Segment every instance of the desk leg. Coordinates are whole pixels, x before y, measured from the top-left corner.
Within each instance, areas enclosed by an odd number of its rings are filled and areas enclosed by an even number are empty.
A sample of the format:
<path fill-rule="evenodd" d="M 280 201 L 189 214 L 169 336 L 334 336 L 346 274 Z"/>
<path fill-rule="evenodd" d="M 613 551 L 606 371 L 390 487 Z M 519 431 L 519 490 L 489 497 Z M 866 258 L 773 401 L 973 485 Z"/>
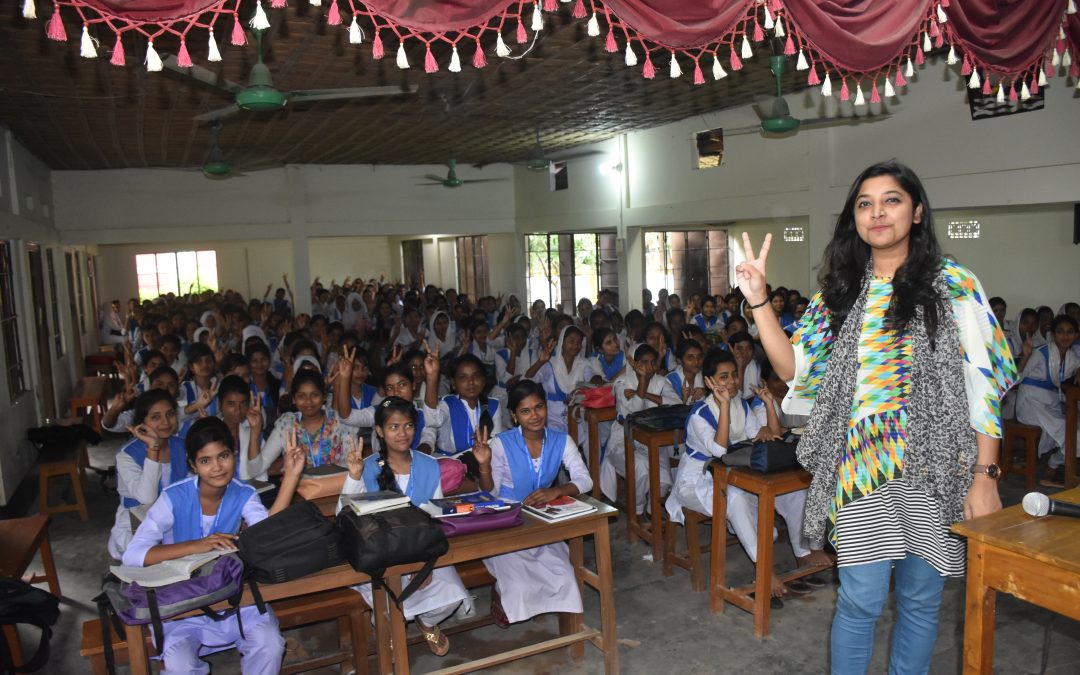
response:
<path fill-rule="evenodd" d="M 1077 410 L 1080 405 L 1080 400 L 1066 396 L 1066 415 L 1064 453 L 1064 484 L 1066 489 L 1076 486 L 1080 481 L 1076 473 L 1076 459 Z"/>
<path fill-rule="evenodd" d="M 989 675 L 993 670 L 994 632 L 996 601 L 996 592 L 985 585 L 985 544 L 974 539 L 968 538 L 968 564 L 966 594 L 966 613 L 964 629 L 964 675 L 983 674 Z"/>
<path fill-rule="evenodd" d="M 145 643 L 142 625 L 125 625 L 125 641 L 127 645 L 128 655 L 131 675 L 149 675 L 150 670 L 149 666 L 148 657 L 145 647 Z"/>
<path fill-rule="evenodd" d="M 575 573 L 576 583 L 582 597 L 584 593 L 584 586 L 582 573 L 584 568 L 583 538 L 577 537 L 567 540 L 570 561 Z M 560 635 L 568 635 L 583 630 L 583 614 L 577 613 L 559 613 L 559 620 Z M 569 647 L 571 659 L 578 660 L 584 657 L 584 642 L 578 642 Z"/>
<path fill-rule="evenodd" d="M 7 624 L 3 626 L 3 637 L 7 644 L 12 660 L 14 664 L 23 664 L 23 656 L 20 639 L 16 625 Z"/>
<path fill-rule="evenodd" d="M 601 641 L 603 648 L 606 675 L 616 675 L 619 670 L 615 607 L 608 521 L 600 521 L 594 534 L 594 541 L 597 575 L 599 579 L 599 586 L 601 621 Z"/>
<path fill-rule="evenodd" d="M 661 561 L 663 553 L 663 537 L 664 513 L 661 501 L 660 467 L 660 447 L 651 441 L 648 447 L 649 458 L 650 500 L 650 530 L 653 561 Z"/>
<path fill-rule="evenodd" d="M 624 441 L 626 498 L 627 526 L 628 533 L 627 540 L 632 545 L 637 539 L 635 528 L 638 524 L 638 517 L 636 513 L 636 484 L 635 477 L 636 467 L 635 444 L 631 433 L 625 435 Z"/>
<path fill-rule="evenodd" d="M 372 589 L 372 610 L 375 621 L 375 637 L 377 653 L 378 669 L 379 675 L 387 675 L 393 672 L 393 650 L 394 646 L 391 642 L 390 619 L 387 607 L 389 600 L 385 592 L 373 584 Z"/>
<path fill-rule="evenodd" d="M 592 496 L 598 500 L 602 498 L 602 493 L 600 489 L 600 476 L 601 466 L 599 436 L 599 425 L 595 418 L 591 416 L 586 411 L 585 415 L 587 423 L 587 428 L 589 436 L 588 443 L 590 473 L 593 483 L 592 492 Z"/>
<path fill-rule="evenodd" d="M 393 669 L 394 675 L 409 675 L 409 660 L 405 621 L 402 610 L 387 596 L 386 605 L 389 615 L 390 632 L 392 647 Z M 402 585 L 400 576 L 389 576 L 384 579 L 390 590 L 396 595 L 400 596 Z"/>
<path fill-rule="evenodd" d="M 723 471 L 713 470 L 713 493 L 711 531 L 710 566 L 710 585 L 709 589 L 710 611 L 714 614 L 723 614 L 725 609 L 726 569 L 726 481 L 722 479 Z"/>
<path fill-rule="evenodd" d="M 49 538 L 47 530 L 39 548 L 44 570 L 44 576 L 48 584 L 49 592 L 58 598 L 61 598 L 61 592 Z"/>
<path fill-rule="evenodd" d="M 758 545 L 756 565 L 754 627 L 756 637 L 761 638 L 767 636 L 769 632 L 771 584 L 773 557 L 774 500 L 772 493 L 765 490 L 758 498 Z"/>

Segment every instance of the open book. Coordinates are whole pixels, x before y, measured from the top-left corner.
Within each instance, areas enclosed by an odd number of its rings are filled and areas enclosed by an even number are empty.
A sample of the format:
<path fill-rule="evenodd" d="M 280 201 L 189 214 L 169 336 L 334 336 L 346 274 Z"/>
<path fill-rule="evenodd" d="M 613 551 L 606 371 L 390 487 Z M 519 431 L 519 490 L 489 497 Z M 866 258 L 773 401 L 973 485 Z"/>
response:
<path fill-rule="evenodd" d="M 379 492 L 348 495 L 341 495 L 340 500 L 342 507 L 350 507 L 356 515 L 363 515 L 393 509 L 410 503 L 410 499 L 406 496 L 396 492 L 388 491 L 379 491 Z"/>
<path fill-rule="evenodd" d="M 209 562 L 225 554 L 233 551 L 217 550 L 201 553 L 197 553 L 147 566 L 111 566 L 109 571 L 123 582 L 136 583 L 143 587 L 152 588 L 159 587 L 189 579 L 194 571 Z"/>
<path fill-rule="evenodd" d="M 314 478 L 312 479 L 332 477 L 348 471 L 347 467 L 340 466 L 335 464 L 324 464 L 319 466 L 308 466 L 302 473 L 302 478 Z"/>
<path fill-rule="evenodd" d="M 595 507 L 587 503 L 569 496 L 563 496 L 544 504 L 533 506 L 525 506 L 524 509 L 530 514 L 538 517 L 543 520 L 553 522 L 595 511 Z"/>
<path fill-rule="evenodd" d="M 254 479 L 250 479 L 246 481 L 246 484 L 254 488 L 257 494 L 262 494 L 274 489 L 275 485 L 271 482 Z"/>

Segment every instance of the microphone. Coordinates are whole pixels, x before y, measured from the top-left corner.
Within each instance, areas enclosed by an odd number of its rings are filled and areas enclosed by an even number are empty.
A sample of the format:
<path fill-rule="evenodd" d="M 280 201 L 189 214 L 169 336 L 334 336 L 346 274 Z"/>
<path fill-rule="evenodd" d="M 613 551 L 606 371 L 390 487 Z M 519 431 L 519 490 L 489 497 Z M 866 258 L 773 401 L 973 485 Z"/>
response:
<path fill-rule="evenodd" d="M 1080 505 L 1053 500 L 1046 495 L 1038 492 L 1031 492 L 1023 497 L 1023 508 L 1026 513 L 1032 516 L 1039 517 L 1050 515 L 1055 515 L 1080 518 Z"/>

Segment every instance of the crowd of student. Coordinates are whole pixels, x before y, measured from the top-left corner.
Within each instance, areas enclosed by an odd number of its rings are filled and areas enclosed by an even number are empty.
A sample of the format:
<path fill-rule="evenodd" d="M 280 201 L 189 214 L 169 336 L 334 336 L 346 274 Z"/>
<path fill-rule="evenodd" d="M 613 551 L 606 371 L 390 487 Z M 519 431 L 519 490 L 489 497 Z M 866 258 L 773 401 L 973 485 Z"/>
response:
<path fill-rule="evenodd" d="M 713 483 L 701 466 L 740 440 L 776 440 L 808 419 L 780 409 L 789 388 L 765 361 L 751 313 L 741 313 L 742 295 L 712 296 L 644 293 L 642 308 L 620 314 L 616 294 L 603 290 L 596 304 L 581 298 L 572 317 L 539 301 L 525 308 L 514 295 L 473 299 L 452 290 L 359 280 L 311 286 L 312 313 L 296 313 L 287 277 L 274 295 L 246 300 L 233 291 L 129 302 L 125 312 L 116 301 L 102 313 L 102 339 L 117 345 L 126 387 L 104 416 L 105 428 L 132 436 L 117 454 L 119 505 L 108 545 L 111 556 L 137 566 L 230 545 L 242 518 L 249 526 L 288 504 L 302 468 L 330 463 L 348 467 L 345 493 L 397 489 L 418 505 L 441 495 L 444 476 L 467 473 L 483 488 L 529 504 L 588 491 L 593 483 L 577 448 L 587 439 L 566 436 L 581 384 L 612 385 L 618 419 L 645 408 L 678 403 L 694 403 L 683 448 L 664 448 L 666 457 L 680 456 L 675 476 L 660 462 L 669 518 L 681 523 L 683 506 L 709 514 Z M 1010 323 L 1003 299 L 989 301 L 1008 339 L 1022 376 L 1005 404 L 1004 415 L 1043 428 L 1040 448 L 1056 471 L 1063 461 L 1064 419 L 1061 385 L 1078 377 L 1080 305 L 1068 302 L 1057 315 L 1049 308 L 1025 309 Z M 491 612 L 501 626 L 547 612 L 581 612 L 581 600 L 564 543 L 492 558 L 485 562 L 497 581 Z M 471 599 L 452 568 L 445 568 L 405 603 L 406 618 L 416 620 L 434 654 L 446 654 L 450 644 L 437 625 L 455 613 L 472 613 Z M 219 648 L 223 639 L 199 618 L 169 623 L 163 655 L 166 672 L 206 672 L 200 656 Z M 282 641 L 272 614 L 244 618 L 248 636 L 226 636 L 260 673 L 281 660 Z M 757 498 L 730 486 L 727 497 L 729 525 L 752 560 L 756 560 Z M 615 423 L 601 430 L 600 488 L 612 501 L 625 467 L 623 426 Z M 777 498 L 796 558 L 803 563 L 822 556 L 823 544 L 802 537 L 805 490 Z M 798 291 L 778 288 L 769 293 L 770 306 L 787 334 L 799 334 L 810 301 Z M 649 484 L 646 448 L 636 443 L 636 512 L 646 510 Z M 276 501 L 267 510 L 244 480 L 283 476 Z M 814 576 L 786 585 L 773 576 L 775 603 L 787 592 L 808 593 L 823 582 Z M 141 526 L 132 532 L 130 511 L 153 504 Z M 362 450 L 370 429 L 371 455 Z M 570 481 L 559 484 L 563 468 Z"/>

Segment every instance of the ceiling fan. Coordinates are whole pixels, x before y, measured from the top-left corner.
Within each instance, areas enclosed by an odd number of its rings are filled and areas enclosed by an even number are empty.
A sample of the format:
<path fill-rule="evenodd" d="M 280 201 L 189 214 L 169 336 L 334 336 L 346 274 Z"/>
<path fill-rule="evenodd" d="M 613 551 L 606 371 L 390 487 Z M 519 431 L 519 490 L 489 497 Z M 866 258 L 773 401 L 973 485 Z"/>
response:
<path fill-rule="evenodd" d="M 429 182 L 417 184 L 424 186 L 440 186 L 448 188 L 456 188 L 468 184 L 505 181 L 505 178 L 482 179 L 462 179 L 457 176 L 456 171 L 456 160 L 451 156 L 446 163 L 448 171 L 445 177 L 433 174 L 428 174 L 424 176 Z"/>
<path fill-rule="evenodd" d="M 771 55 L 770 60 L 770 69 L 776 79 L 776 96 L 756 96 L 752 107 L 760 119 L 760 123 L 756 125 L 731 129 L 723 129 L 724 136 L 734 136 L 761 132 L 767 137 L 794 133 L 801 129 L 814 129 L 879 121 L 889 117 L 888 113 L 855 117 L 837 117 L 806 119 L 800 119 L 791 115 L 788 105 L 783 97 L 781 87 L 781 78 L 786 69 L 787 59 L 784 55 Z"/>
<path fill-rule="evenodd" d="M 535 143 L 530 150 L 524 162 L 524 166 L 531 171 L 548 171 L 552 162 L 557 161 L 561 162 L 604 153 L 598 150 L 587 151 L 566 155 L 555 158 L 549 157 L 545 151 L 541 141 L 539 123 L 535 128 Z"/>
<path fill-rule="evenodd" d="M 274 86 L 269 67 L 264 63 L 262 44 L 266 29 L 255 29 L 256 51 L 256 63 L 252 66 L 247 85 L 243 86 L 227 81 L 219 83 L 216 75 L 202 68 L 183 69 L 177 63 L 175 57 L 166 58 L 163 63 L 165 67 L 222 91 L 235 99 L 234 104 L 194 116 L 195 122 L 205 122 L 223 119 L 245 110 L 257 112 L 270 112 L 283 109 L 286 105 L 331 100 L 348 100 L 372 97 L 393 96 L 416 93 L 418 85 L 361 87 L 283 91 Z"/>

